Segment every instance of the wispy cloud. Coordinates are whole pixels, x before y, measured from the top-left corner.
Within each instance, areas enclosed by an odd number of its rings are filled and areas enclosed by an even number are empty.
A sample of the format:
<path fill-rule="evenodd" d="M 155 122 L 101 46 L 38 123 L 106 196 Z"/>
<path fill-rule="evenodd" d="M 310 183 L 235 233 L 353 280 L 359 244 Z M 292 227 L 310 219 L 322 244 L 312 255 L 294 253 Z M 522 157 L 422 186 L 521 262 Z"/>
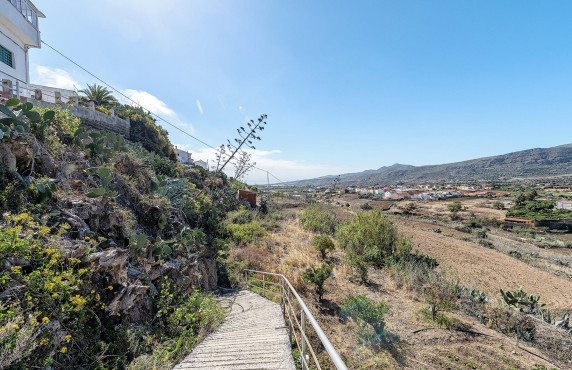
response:
<path fill-rule="evenodd" d="M 75 88 L 81 88 L 81 84 L 73 79 L 71 75 L 66 71 L 62 69 L 49 67 L 40 65 L 35 65 L 35 68 L 32 69 L 32 80 L 34 84 L 73 90 L 75 85 Z"/>
<path fill-rule="evenodd" d="M 197 98 L 196 103 L 197 107 L 200 114 L 202 115 L 204 114 L 202 106 L 199 100 Z"/>

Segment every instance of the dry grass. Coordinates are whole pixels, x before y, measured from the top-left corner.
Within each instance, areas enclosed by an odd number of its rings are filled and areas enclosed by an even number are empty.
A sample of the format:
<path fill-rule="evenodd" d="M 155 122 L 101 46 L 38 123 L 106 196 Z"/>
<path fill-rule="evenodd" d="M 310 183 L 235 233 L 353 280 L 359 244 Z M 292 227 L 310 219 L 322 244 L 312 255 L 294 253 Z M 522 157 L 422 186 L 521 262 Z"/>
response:
<path fill-rule="evenodd" d="M 379 270 L 369 269 L 370 284 L 366 286 L 357 284 L 356 272 L 346 263 L 344 251 L 337 249 L 329 254 L 327 261 L 334 266 L 334 276 L 326 280 L 324 300 L 320 302 L 313 290 L 306 288 L 300 276 L 305 269 L 322 263 L 319 253 L 310 244 L 315 234 L 301 229 L 296 216 L 302 211 L 297 207 L 283 209 L 284 219 L 280 221 L 280 227 L 258 243 L 259 247 L 267 252 L 270 260 L 263 270 L 285 274 L 298 291 L 330 340 L 350 368 L 360 369 L 381 368 L 393 369 L 446 368 L 471 368 L 472 364 L 480 368 L 501 368 L 530 369 L 536 361 L 550 369 L 550 364 L 515 346 L 515 339 L 504 336 L 459 311 L 450 314 L 461 326 L 484 335 L 478 335 L 437 328 L 418 314 L 422 309 L 427 309 L 427 304 L 419 293 L 408 289 L 389 269 Z M 390 333 L 384 341 L 377 343 L 361 343 L 359 333 L 361 329 L 355 323 L 341 316 L 342 301 L 350 294 L 363 294 L 377 301 L 383 301 L 391 308 L 384 319 Z M 446 266 L 454 266 L 459 261 L 458 251 L 448 245 L 458 243 L 456 239 L 432 232 L 428 229 L 417 242 L 434 246 L 431 237 L 437 235 L 445 238 L 437 240 L 440 245 L 444 239 L 449 241 L 445 248 L 449 251 L 439 256 L 439 261 Z M 347 219 L 355 213 L 350 209 L 340 206 L 336 213 Z M 496 271 L 497 276 L 488 273 L 484 278 L 494 280 L 506 273 L 504 268 Z M 415 238 L 419 227 L 401 229 Z M 521 342 L 521 347 L 544 356 L 538 349 L 532 348 Z M 320 354 L 327 364 L 326 353 Z M 317 344 L 317 339 L 314 335 L 312 341 Z M 471 243 L 471 248 L 475 248 L 475 244 Z"/>

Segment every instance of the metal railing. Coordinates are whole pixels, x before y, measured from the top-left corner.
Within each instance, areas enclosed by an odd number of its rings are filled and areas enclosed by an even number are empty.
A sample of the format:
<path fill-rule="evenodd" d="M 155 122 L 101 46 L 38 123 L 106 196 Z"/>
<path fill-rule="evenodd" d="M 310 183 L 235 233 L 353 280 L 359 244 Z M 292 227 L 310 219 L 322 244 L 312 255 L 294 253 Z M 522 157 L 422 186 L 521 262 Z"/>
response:
<path fill-rule="evenodd" d="M 347 367 L 331 343 L 328 339 L 311 313 L 289 281 L 284 275 L 254 270 L 245 269 L 244 272 L 246 285 L 260 291 L 264 298 L 269 293 L 279 297 L 280 304 L 284 317 L 287 322 L 288 333 L 290 341 L 294 339 L 300 353 L 300 363 L 303 370 L 314 368 L 319 369 L 323 369 L 308 337 L 306 322 L 308 321 L 328 354 L 331 361 L 338 370 L 347 370 Z M 299 315 L 298 319 L 297 312 L 293 307 L 298 303 Z M 310 366 L 310 357 L 308 353 L 311 355 L 314 365 Z"/>
<path fill-rule="evenodd" d="M 18 9 L 25 18 L 38 30 L 38 15 L 31 4 L 25 0 L 8 0 L 12 5 Z"/>

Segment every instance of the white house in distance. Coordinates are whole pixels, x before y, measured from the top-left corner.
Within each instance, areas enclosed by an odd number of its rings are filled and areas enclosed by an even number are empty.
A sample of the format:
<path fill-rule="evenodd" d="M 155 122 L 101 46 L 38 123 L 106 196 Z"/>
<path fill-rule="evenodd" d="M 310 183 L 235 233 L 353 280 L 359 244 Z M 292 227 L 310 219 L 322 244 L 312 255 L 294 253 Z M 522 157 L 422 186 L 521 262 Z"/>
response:
<path fill-rule="evenodd" d="M 204 161 L 200 160 L 196 160 L 198 161 L 194 161 L 194 165 L 199 166 L 203 168 L 208 170 L 208 163 Z"/>
<path fill-rule="evenodd" d="M 565 209 L 572 210 L 572 201 L 562 200 L 556 202 L 556 208 L 559 209 Z"/>
<path fill-rule="evenodd" d="M 2 80 L 2 97 L 15 96 L 30 96 L 27 90 L 29 87 L 29 67 L 28 50 L 31 48 L 41 48 L 41 42 L 40 33 L 38 25 L 38 18 L 45 18 L 45 15 L 37 9 L 31 1 L 27 0 L 0 0 L 0 77 Z"/>
<path fill-rule="evenodd" d="M 175 152 L 176 152 L 179 163 L 187 165 L 191 165 L 193 164 L 192 153 L 181 149 L 175 148 Z"/>

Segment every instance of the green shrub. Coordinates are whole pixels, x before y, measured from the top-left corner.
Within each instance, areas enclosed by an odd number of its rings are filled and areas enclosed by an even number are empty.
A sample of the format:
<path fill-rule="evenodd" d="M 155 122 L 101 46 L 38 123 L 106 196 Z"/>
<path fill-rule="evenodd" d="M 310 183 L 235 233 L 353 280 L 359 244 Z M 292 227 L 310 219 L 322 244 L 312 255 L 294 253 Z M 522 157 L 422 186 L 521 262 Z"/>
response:
<path fill-rule="evenodd" d="M 317 203 L 310 206 L 304 210 L 299 219 L 302 227 L 307 230 L 319 233 L 330 234 L 334 233 L 337 222 L 335 214 L 329 210 L 323 205 Z"/>
<path fill-rule="evenodd" d="M 180 176 L 182 171 L 179 164 L 162 155 L 157 154 L 145 148 L 139 144 L 136 144 L 131 147 L 140 161 L 149 166 L 150 166 L 157 175 L 163 175 L 175 178 Z"/>
<path fill-rule="evenodd" d="M 451 212 L 449 215 L 449 216 L 452 222 L 453 221 L 458 221 L 462 219 L 460 215 L 459 216 L 458 212 Z"/>
<path fill-rule="evenodd" d="M 361 205 L 360 204 L 360 209 L 365 210 L 365 211 L 373 209 L 373 208 L 369 203 L 365 203 Z"/>
<path fill-rule="evenodd" d="M 169 159 L 174 162 L 178 160 L 173 146 L 169 140 L 167 131 L 158 125 L 154 119 L 140 108 L 135 108 L 131 106 L 125 105 L 116 108 L 119 116 L 123 118 L 130 117 L 130 137 L 131 141 L 137 142 L 141 143 L 144 148 L 161 156 Z"/>
<path fill-rule="evenodd" d="M 456 201 L 452 203 L 447 205 L 447 207 L 452 213 L 454 212 L 458 212 L 462 210 L 462 206 L 460 202 L 461 201 Z"/>
<path fill-rule="evenodd" d="M 315 291 L 318 295 L 321 301 L 325 292 L 324 284 L 327 279 L 331 276 L 332 271 L 332 267 L 326 264 L 322 264 L 320 268 L 309 268 L 303 272 L 302 277 L 306 284 L 315 284 Z"/>
<path fill-rule="evenodd" d="M 503 210 L 505 209 L 504 203 L 500 201 L 494 201 L 492 205 L 492 206 L 494 209 Z"/>
<path fill-rule="evenodd" d="M 370 213 L 361 213 L 355 218 L 341 225 L 336 232 L 336 237 L 341 247 L 354 255 L 363 256 L 365 262 L 378 267 L 383 267 L 386 258 L 397 251 L 398 247 L 402 245 L 400 242 L 401 239 L 393 222 L 384 215 L 381 210 L 377 210 Z"/>
<path fill-rule="evenodd" d="M 335 248 L 334 242 L 333 242 L 329 236 L 325 235 L 318 235 L 320 236 L 315 236 L 312 240 L 311 244 L 319 253 L 320 251 L 321 257 L 322 259 L 326 259 L 328 250 L 334 250 Z"/>
<path fill-rule="evenodd" d="M 431 284 L 424 287 L 423 292 L 426 301 L 429 305 L 429 310 L 432 315 L 432 320 L 436 322 L 438 312 L 445 311 L 450 311 L 458 307 L 457 303 L 456 287 L 449 284 L 445 284 L 435 285 Z"/>
<path fill-rule="evenodd" d="M 249 223 L 253 221 L 253 215 L 252 211 L 248 210 L 245 206 L 241 206 L 238 210 L 229 212 L 226 219 L 227 223 L 232 224 L 245 224 Z"/>
<path fill-rule="evenodd" d="M 227 225 L 227 229 L 230 235 L 231 240 L 237 244 L 246 243 L 251 243 L 255 240 L 262 237 L 268 235 L 267 233 L 257 221 L 253 221 L 248 223 L 242 224 L 231 224 Z"/>
<path fill-rule="evenodd" d="M 377 338 L 381 338 L 385 333 L 385 327 L 384 316 L 389 310 L 388 306 L 382 301 L 376 303 L 375 301 L 363 295 L 358 295 L 356 296 L 350 295 L 344 299 L 342 306 L 342 314 L 350 317 L 360 326 L 370 325 L 373 329 Z"/>

